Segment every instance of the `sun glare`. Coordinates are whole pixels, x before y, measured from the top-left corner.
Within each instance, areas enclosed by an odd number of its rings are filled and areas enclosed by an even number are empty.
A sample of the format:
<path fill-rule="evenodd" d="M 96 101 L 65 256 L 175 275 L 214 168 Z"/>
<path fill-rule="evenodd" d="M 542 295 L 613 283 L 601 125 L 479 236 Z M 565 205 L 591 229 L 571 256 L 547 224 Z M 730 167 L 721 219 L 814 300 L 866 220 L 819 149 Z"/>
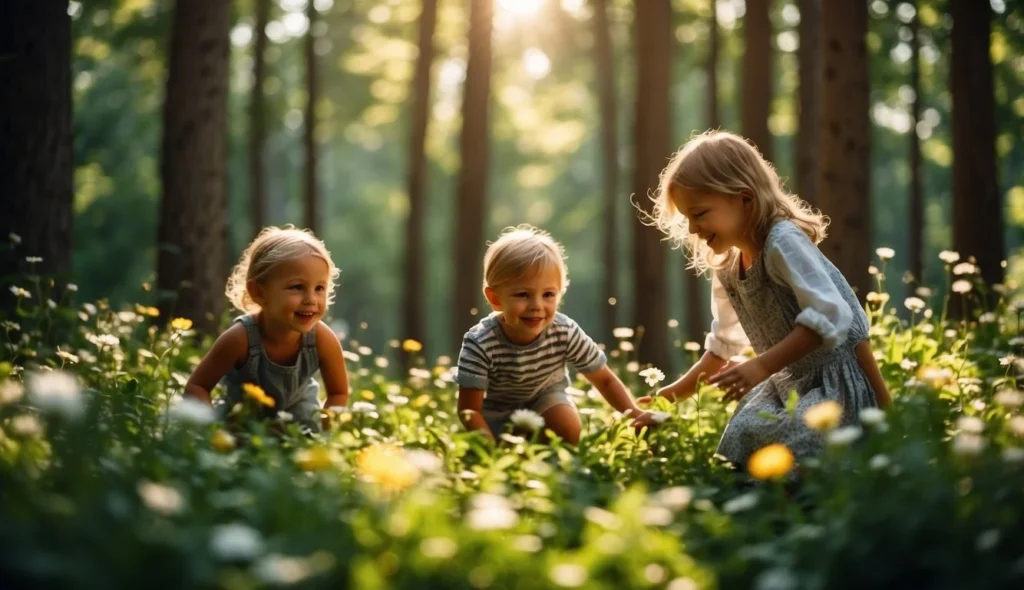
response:
<path fill-rule="evenodd" d="M 536 14 L 540 9 L 546 0 L 498 0 L 498 4 L 501 9 L 518 16 L 530 16 Z"/>

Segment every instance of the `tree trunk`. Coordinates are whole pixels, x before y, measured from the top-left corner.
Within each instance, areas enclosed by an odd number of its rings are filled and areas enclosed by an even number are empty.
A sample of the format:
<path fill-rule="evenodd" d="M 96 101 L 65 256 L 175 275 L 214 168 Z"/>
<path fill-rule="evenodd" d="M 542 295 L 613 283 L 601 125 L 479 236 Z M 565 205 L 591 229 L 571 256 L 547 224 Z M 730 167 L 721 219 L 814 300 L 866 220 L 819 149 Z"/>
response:
<path fill-rule="evenodd" d="M 772 143 L 773 139 L 768 128 L 768 120 L 771 112 L 772 94 L 772 57 L 771 40 L 772 28 L 769 15 L 771 0 L 747 0 L 744 20 L 745 50 L 743 61 L 742 106 L 742 132 L 760 150 L 764 157 L 770 161 L 773 155 Z"/>
<path fill-rule="evenodd" d="M 673 41 L 672 30 L 672 11 L 670 0 L 635 0 L 637 80 L 637 91 L 635 107 L 635 171 L 633 191 L 636 204 L 649 214 L 652 203 L 649 197 L 657 189 L 660 173 L 671 151 L 670 140 L 671 119 L 670 98 L 671 57 Z M 638 352 L 639 361 L 661 367 L 668 367 L 667 330 L 667 287 L 664 248 L 658 233 L 645 225 L 639 215 L 634 218 L 634 315 L 636 327 L 644 331 Z"/>
<path fill-rule="evenodd" d="M 307 5 L 307 13 L 309 25 L 305 41 L 307 100 L 304 122 L 304 142 L 306 154 L 304 176 L 304 225 L 315 233 L 318 229 L 318 192 L 317 169 L 316 114 L 316 103 L 319 98 L 319 86 L 317 60 L 315 49 L 316 39 L 314 32 L 318 14 L 313 0 L 308 0 Z"/>
<path fill-rule="evenodd" d="M 253 87 L 251 92 L 249 153 L 250 179 L 250 194 L 252 202 L 253 232 L 254 237 L 267 223 L 267 193 L 265 181 L 264 162 L 265 124 L 264 90 L 265 74 L 265 54 L 267 43 L 266 27 L 269 19 L 270 0 L 255 0 L 256 22 L 254 30 L 253 61 Z"/>
<path fill-rule="evenodd" d="M 818 180 L 818 162 L 820 135 L 821 83 L 821 0 L 799 0 L 800 21 L 798 31 L 800 43 L 798 51 L 799 89 L 799 125 L 795 155 L 796 183 L 795 188 L 803 200 L 816 205 L 819 193 Z"/>
<path fill-rule="evenodd" d="M 953 134 L 953 203 L 954 247 L 964 258 L 973 256 L 984 280 L 990 284 L 1002 282 L 1004 247 L 1001 197 L 998 190 L 995 145 L 996 134 L 994 108 L 993 71 L 990 55 L 991 9 L 987 3 L 952 0 L 950 8 L 953 19 L 951 75 Z"/>
<path fill-rule="evenodd" d="M 481 263 L 485 207 L 490 157 L 489 114 L 492 50 L 493 0 L 470 0 L 469 50 L 463 97 L 460 151 L 462 161 L 457 185 L 454 254 L 456 269 L 456 280 L 453 298 L 452 337 L 457 351 L 465 331 L 476 321 L 472 313 L 481 298 L 482 267 Z"/>
<path fill-rule="evenodd" d="M 607 13 L 607 0 L 595 0 L 593 4 L 594 14 L 595 62 L 598 81 L 601 122 L 602 161 L 604 198 L 603 243 L 604 277 L 602 298 L 599 303 L 603 318 L 605 342 L 614 342 L 613 331 L 618 325 L 617 306 L 610 303 L 618 295 L 618 228 L 617 200 L 619 181 L 617 103 L 617 95 L 615 85 L 614 53 Z"/>
<path fill-rule="evenodd" d="M 22 239 L 11 257 L 0 245 L 0 280 L 11 279 L 21 270 L 26 270 L 26 256 L 39 257 L 43 260 L 31 265 L 32 274 L 54 275 L 65 281 L 71 267 L 73 183 L 73 138 L 71 84 L 71 24 L 66 1 L 11 2 L 2 12 L 0 20 L 0 170 L 0 244 L 11 244 L 10 233 Z M 3 286 L 4 295 L 9 295 L 8 288 Z"/>
<path fill-rule="evenodd" d="M 419 24 L 419 47 L 412 89 L 413 96 L 412 107 L 408 186 L 409 210 L 406 227 L 405 276 L 403 311 L 403 337 L 423 342 L 425 338 L 424 302 L 426 298 L 424 290 L 424 230 L 426 215 L 427 162 L 425 147 L 430 110 L 431 71 L 434 55 L 434 38 L 437 16 L 437 0 L 423 0 Z"/>
<path fill-rule="evenodd" d="M 818 201 L 823 212 L 831 218 L 829 237 L 821 245 L 822 252 L 839 268 L 862 300 L 870 288 L 868 269 L 871 258 L 870 140 L 868 59 L 866 43 L 868 17 L 866 5 L 855 2 L 830 2 L 825 4 L 822 33 L 824 66 L 821 93 L 820 191 Z"/>
<path fill-rule="evenodd" d="M 922 282 L 924 266 L 923 256 L 924 204 L 921 147 L 917 131 L 917 125 L 920 120 L 920 96 L 921 90 L 919 52 L 920 47 L 919 28 L 919 18 L 916 10 L 910 24 L 911 42 L 910 84 L 914 95 L 911 104 L 911 127 L 909 135 L 910 185 L 910 217 L 909 238 L 910 272 L 918 283 Z M 919 6 L 915 0 L 915 9 Z"/>
<path fill-rule="evenodd" d="M 177 316 L 191 318 L 199 330 L 208 333 L 215 331 L 224 307 L 224 286 L 228 269 L 227 248 L 228 239 L 226 174 L 227 140 L 227 98 L 229 50 L 230 4 L 227 0 L 179 0 L 175 5 L 165 98 L 161 172 L 163 190 L 158 238 L 157 282 L 161 299 L 159 306 L 162 318 Z"/>

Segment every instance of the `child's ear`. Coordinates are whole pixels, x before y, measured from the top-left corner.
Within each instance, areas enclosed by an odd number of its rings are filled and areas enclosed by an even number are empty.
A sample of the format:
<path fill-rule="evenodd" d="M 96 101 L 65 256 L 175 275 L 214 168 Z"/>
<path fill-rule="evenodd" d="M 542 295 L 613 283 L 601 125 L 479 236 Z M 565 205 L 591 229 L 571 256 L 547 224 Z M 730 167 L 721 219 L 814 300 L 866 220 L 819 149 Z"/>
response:
<path fill-rule="evenodd" d="M 754 196 L 752 192 L 744 188 L 739 194 L 742 203 L 745 208 L 753 204 Z"/>
<path fill-rule="evenodd" d="M 246 284 L 247 291 L 251 299 L 256 303 L 262 307 L 265 306 L 265 296 L 261 285 L 255 281 L 248 281 Z"/>
<path fill-rule="evenodd" d="M 491 287 L 484 287 L 484 294 L 488 302 L 495 311 L 502 311 L 501 307 L 501 303 L 496 290 Z"/>

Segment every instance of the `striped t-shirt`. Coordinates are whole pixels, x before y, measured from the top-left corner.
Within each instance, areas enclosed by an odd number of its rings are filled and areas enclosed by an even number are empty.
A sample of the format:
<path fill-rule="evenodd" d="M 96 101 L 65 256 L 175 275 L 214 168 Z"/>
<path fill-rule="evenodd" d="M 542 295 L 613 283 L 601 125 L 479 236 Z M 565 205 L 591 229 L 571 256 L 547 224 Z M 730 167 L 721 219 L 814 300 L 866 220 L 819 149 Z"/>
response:
<path fill-rule="evenodd" d="M 554 321 L 534 342 L 526 345 L 518 345 L 508 340 L 499 323 L 499 314 L 493 313 L 483 319 L 465 334 L 458 362 L 457 382 L 461 388 L 485 390 L 484 406 L 489 409 L 508 409 L 523 405 L 542 391 L 570 386 L 565 364 L 571 364 L 578 372 L 587 373 L 597 371 L 605 365 L 607 359 L 604 353 L 588 335 L 573 320 L 561 313 L 556 313 Z"/>

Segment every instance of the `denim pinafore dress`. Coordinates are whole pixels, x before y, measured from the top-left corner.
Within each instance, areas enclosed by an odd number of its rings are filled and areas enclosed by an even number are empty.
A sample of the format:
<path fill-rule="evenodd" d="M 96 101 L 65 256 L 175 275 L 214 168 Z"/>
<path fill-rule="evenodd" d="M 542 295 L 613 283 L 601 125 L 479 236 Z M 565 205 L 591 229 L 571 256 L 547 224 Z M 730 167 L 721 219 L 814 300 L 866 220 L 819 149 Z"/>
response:
<path fill-rule="evenodd" d="M 291 414 L 294 420 L 316 432 L 320 431 L 319 411 L 321 407 L 319 399 L 319 385 L 315 378 L 319 365 L 316 344 L 316 329 L 302 335 L 300 350 L 293 366 L 283 366 L 275 363 L 269 359 L 263 345 L 256 316 L 247 314 L 234 319 L 245 326 L 248 340 L 248 356 L 244 365 L 227 373 L 221 381 L 227 389 L 220 410 L 225 417 L 237 403 L 242 401 L 245 395 L 242 386 L 246 383 L 253 383 L 261 387 L 268 396 L 275 400 L 274 408 L 264 408 L 264 417 L 275 417 L 280 410 Z"/>

